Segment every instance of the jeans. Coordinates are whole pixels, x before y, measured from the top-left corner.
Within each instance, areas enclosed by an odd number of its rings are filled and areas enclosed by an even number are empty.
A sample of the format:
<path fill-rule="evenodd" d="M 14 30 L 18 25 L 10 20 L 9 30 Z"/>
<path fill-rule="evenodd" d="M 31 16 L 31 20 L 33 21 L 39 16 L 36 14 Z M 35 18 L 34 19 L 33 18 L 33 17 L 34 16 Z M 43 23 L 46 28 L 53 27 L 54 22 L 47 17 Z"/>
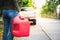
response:
<path fill-rule="evenodd" d="M 12 20 L 16 15 L 17 17 L 17 11 L 15 10 L 3 10 L 3 17 L 4 25 L 3 36 L 3 40 L 13 40 L 14 35 L 13 37 L 12 33 Z"/>

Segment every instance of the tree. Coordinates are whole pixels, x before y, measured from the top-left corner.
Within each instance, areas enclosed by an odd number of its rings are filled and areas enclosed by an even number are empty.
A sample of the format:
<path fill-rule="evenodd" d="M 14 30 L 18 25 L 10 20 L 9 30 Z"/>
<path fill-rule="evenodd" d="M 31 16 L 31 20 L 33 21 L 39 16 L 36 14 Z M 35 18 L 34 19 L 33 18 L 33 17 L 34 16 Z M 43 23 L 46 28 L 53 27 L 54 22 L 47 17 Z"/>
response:
<path fill-rule="evenodd" d="M 41 14 L 47 14 L 48 15 L 49 14 L 50 15 L 56 14 L 56 9 L 57 5 L 59 5 L 60 4 L 60 0 L 46 0 L 46 4 L 42 7 Z M 55 16 L 56 16 L 57 15 L 55 15 Z"/>

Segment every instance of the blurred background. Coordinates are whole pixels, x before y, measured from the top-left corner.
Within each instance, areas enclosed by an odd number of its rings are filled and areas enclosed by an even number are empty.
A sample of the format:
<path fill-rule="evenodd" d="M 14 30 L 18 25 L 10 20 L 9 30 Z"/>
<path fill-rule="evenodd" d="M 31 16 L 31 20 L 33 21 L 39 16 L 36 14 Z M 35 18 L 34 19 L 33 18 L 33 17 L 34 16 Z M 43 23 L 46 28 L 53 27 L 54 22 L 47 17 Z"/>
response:
<path fill-rule="evenodd" d="M 21 15 L 29 19 L 30 22 L 31 20 L 30 19 L 34 20 L 33 21 L 33 24 L 31 21 L 32 24 L 36 25 L 36 18 L 38 17 L 39 18 L 43 18 L 56 19 L 60 19 L 60 10 L 59 12 L 60 8 L 60 5 L 59 7 L 60 3 L 60 0 L 21 0 L 23 1 L 17 0 L 17 3 L 19 6 L 21 14 L 19 15 Z M 0 9 L 0 37 L 2 37 L 3 27 L 4 29 L 3 25 L 4 27 L 3 23 L 3 20 L 2 15 L 3 17 L 1 7 Z M 25 16 L 25 15 L 26 15 L 27 16 Z"/>

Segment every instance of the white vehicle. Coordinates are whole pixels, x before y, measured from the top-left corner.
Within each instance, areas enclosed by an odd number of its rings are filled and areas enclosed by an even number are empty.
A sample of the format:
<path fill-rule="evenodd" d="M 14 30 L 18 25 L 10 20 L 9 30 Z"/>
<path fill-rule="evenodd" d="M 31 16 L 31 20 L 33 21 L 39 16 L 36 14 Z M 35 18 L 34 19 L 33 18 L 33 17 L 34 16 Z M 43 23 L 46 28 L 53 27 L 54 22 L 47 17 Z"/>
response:
<path fill-rule="evenodd" d="M 22 15 L 26 18 L 28 18 L 29 22 L 30 20 L 31 25 L 35 25 L 36 23 L 36 12 L 33 8 L 29 7 L 22 7 L 20 13 Z"/>

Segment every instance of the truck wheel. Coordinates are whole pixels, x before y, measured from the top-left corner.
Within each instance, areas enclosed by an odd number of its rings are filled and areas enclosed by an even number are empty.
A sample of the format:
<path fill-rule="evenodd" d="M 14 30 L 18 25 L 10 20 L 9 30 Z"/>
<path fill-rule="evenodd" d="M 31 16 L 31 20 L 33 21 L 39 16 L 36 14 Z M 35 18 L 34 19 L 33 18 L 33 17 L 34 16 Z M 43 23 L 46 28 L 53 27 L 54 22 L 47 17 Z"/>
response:
<path fill-rule="evenodd" d="M 36 20 L 34 20 L 36 19 L 28 20 L 33 22 L 29 24 L 32 25 L 36 25 Z"/>
<path fill-rule="evenodd" d="M 36 25 L 36 20 L 34 20 L 33 23 L 33 25 Z"/>

